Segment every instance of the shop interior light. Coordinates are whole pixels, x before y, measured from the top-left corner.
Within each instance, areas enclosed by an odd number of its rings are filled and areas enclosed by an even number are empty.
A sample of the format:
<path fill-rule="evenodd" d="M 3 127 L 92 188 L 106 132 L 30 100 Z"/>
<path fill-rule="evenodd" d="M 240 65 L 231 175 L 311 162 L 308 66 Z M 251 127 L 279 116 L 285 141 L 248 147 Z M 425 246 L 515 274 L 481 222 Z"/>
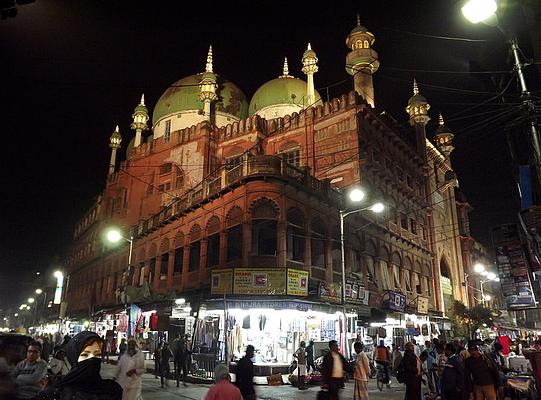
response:
<path fill-rule="evenodd" d="M 193 309 L 189 306 L 185 307 L 184 306 L 183 311 L 188 312 L 189 312 Z"/>
<path fill-rule="evenodd" d="M 489 272 L 486 277 L 487 277 L 487 279 L 491 280 L 495 280 L 496 278 L 496 274 L 493 272 Z"/>
<path fill-rule="evenodd" d="M 480 274 L 484 272 L 485 271 L 485 267 L 484 265 L 480 263 L 476 263 L 474 266 L 474 270 L 475 272 Z"/>
<path fill-rule="evenodd" d="M 183 298 L 179 298 L 175 300 L 175 304 L 177 305 L 181 305 L 186 303 L 186 300 Z"/>
<path fill-rule="evenodd" d="M 15 317 L 19 317 L 17 316 L 20 314 L 16 313 L 14 315 Z"/>

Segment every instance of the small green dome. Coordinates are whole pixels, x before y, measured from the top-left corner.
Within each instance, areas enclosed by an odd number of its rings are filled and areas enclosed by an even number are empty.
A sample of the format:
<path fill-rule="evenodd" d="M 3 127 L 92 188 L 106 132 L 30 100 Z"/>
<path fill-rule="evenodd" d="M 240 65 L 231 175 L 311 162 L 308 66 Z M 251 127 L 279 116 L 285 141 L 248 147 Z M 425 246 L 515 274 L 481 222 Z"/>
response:
<path fill-rule="evenodd" d="M 420 105 L 423 105 L 428 103 L 426 98 L 423 96 L 417 93 L 418 94 L 414 94 L 408 101 L 408 105 L 416 106 Z"/>
<path fill-rule="evenodd" d="M 155 106 L 153 114 L 153 126 L 165 115 L 191 110 L 202 110 L 204 106 L 200 98 L 200 90 L 199 85 L 203 77 L 202 72 L 179 80 L 172 84 L 162 95 Z M 247 118 L 248 103 L 244 94 L 236 85 L 229 81 L 224 80 L 217 77 L 218 87 L 216 93 L 219 99 L 215 104 L 216 110 L 230 114 L 240 119 Z"/>
<path fill-rule="evenodd" d="M 134 113 L 140 112 L 148 114 L 148 109 L 145 105 L 140 104 L 134 108 Z"/>
<path fill-rule="evenodd" d="M 367 28 L 359 24 L 353 28 L 350 34 L 361 33 L 365 33 L 367 32 Z"/>
<path fill-rule="evenodd" d="M 294 104 L 302 107 L 306 105 L 307 85 L 306 81 L 291 77 L 281 77 L 270 81 L 261 86 L 255 93 L 250 101 L 249 110 L 249 115 L 253 115 L 258 111 L 268 106 L 284 104 Z M 316 101 L 320 101 L 322 96 L 316 91 L 315 94 Z"/>

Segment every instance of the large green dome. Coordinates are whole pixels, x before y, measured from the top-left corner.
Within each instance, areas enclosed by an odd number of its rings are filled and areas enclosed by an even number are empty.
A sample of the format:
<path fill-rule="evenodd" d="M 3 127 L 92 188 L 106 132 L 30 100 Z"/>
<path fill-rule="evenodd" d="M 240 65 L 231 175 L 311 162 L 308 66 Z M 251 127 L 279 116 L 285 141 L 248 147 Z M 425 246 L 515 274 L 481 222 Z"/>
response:
<path fill-rule="evenodd" d="M 272 105 L 289 104 L 294 104 L 302 107 L 306 106 L 307 84 L 305 81 L 291 77 L 280 77 L 270 81 L 261 86 L 255 93 L 250 101 L 249 110 L 249 114 L 252 115 L 264 108 Z M 321 97 L 316 90 L 315 95 L 316 101 L 320 101 Z"/>
<path fill-rule="evenodd" d="M 162 94 L 155 107 L 153 113 L 153 126 L 163 117 L 167 115 L 190 110 L 204 110 L 203 102 L 199 99 L 200 93 L 199 84 L 204 74 L 200 73 L 186 77 L 175 82 Z M 234 83 L 221 79 L 218 75 L 218 88 L 216 93 L 219 99 L 215 104 L 215 110 L 230 114 L 242 120 L 247 117 L 248 102 L 243 92 Z"/>

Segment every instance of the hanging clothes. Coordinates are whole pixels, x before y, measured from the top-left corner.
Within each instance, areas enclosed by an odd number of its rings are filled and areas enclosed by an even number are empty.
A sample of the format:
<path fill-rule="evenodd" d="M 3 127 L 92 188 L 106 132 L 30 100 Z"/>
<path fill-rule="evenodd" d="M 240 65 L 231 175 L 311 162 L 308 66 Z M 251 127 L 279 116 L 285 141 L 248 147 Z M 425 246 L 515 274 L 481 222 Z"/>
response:
<path fill-rule="evenodd" d="M 242 327 L 244 329 L 250 329 L 250 315 L 247 315 L 247 316 L 243 318 Z"/>
<path fill-rule="evenodd" d="M 503 347 L 502 351 L 502 355 L 507 356 L 509 355 L 510 351 L 510 346 L 512 341 L 508 336 L 504 335 L 498 337 L 498 341 Z"/>

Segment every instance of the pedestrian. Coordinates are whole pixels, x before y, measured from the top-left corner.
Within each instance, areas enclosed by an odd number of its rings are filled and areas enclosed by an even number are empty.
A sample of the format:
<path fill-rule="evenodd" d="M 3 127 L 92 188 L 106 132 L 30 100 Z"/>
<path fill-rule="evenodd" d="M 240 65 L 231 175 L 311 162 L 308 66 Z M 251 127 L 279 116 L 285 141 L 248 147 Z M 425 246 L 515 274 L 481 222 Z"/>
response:
<path fill-rule="evenodd" d="M 47 335 L 44 335 L 43 338 L 41 354 L 41 359 L 48 363 L 49 361 L 50 356 L 52 348 L 52 344 Z"/>
<path fill-rule="evenodd" d="M 14 380 L 17 387 L 16 391 L 17 395 L 16 399 L 33 399 L 41 391 L 47 371 L 47 363 L 41 359 L 41 344 L 36 341 L 31 341 L 27 347 L 26 358 L 18 363 L 11 374 L 12 379 Z"/>
<path fill-rule="evenodd" d="M 465 380 L 467 393 L 470 400 L 496 400 L 496 388 L 500 393 L 500 398 L 503 398 L 503 388 L 499 373 L 496 367 L 489 358 L 480 353 L 478 346 L 475 342 L 471 342 L 468 346 L 468 351 L 471 356 L 464 360 L 465 368 Z"/>
<path fill-rule="evenodd" d="M 306 365 L 306 361 L 305 342 L 301 341 L 299 347 L 293 355 L 293 356 L 297 361 L 298 380 L 297 385 L 299 390 L 305 390 L 309 388 L 305 386 Z"/>
<path fill-rule="evenodd" d="M 179 378 L 182 373 L 182 378 L 183 386 L 187 386 L 186 382 L 188 365 L 187 360 L 188 353 L 187 344 L 187 340 L 186 336 L 182 336 L 179 334 L 175 340 L 173 345 L 174 361 L 176 384 L 179 388 Z"/>
<path fill-rule="evenodd" d="M 350 368 L 345 358 L 340 353 L 336 339 L 329 342 L 329 352 L 325 355 L 323 359 L 321 375 L 322 375 L 322 387 L 328 390 L 329 400 L 339 400 L 339 390 L 343 387 L 345 374 Z"/>
<path fill-rule="evenodd" d="M 402 363 L 404 371 L 404 383 L 406 386 L 405 400 L 420 400 L 421 396 L 422 373 L 423 375 L 422 363 L 419 357 L 415 353 L 415 346 L 413 342 L 407 342 L 405 346 L 405 352 L 401 363 Z"/>
<path fill-rule="evenodd" d="M 373 355 L 373 359 L 377 365 L 380 365 L 384 372 L 384 381 L 386 385 L 390 385 L 390 380 L 389 371 L 391 355 L 388 349 L 384 344 L 384 340 L 380 340 L 378 346 L 374 348 Z"/>
<path fill-rule="evenodd" d="M 314 341 L 310 339 L 308 346 L 306 346 L 307 366 L 307 371 L 315 372 L 316 370 L 314 362 Z"/>
<path fill-rule="evenodd" d="M 452 343 L 445 344 L 445 354 L 447 358 L 447 362 L 444 366 L 440 380 L 441 387 L 440 388 L 440 392 L 443 400 L 464 400 L 465 384 L 464 366 L 462 361 L 460 355 L 456 354 L 456 346 Z"/>
<path fill-rule="evenodd" d="M 57 376 L 63 376 L 67 374 L 71 368 L 71 366 L 67 360 L 65 354 L 65 350 L 59 347 L 55 352 L 53 357 L 49 363 L 48 368 L 52 375 Z"/>
<path fill-rule="evenodd" d="M 70 339 L 66 347 L 66 356 L 69 362 L 72 367 L 68 373 L 52 385 L 47 387 L 44 391 L 40 392 L 37 398 L 39 400 L 74 400 L 85 399 L 118 400 L 122 400 L 122 389 L 119 384 L 109 379 L 102 379 L 100 375 L 102 350 L 104 345 L 103 339 L 94 332 L 86 331 L 82 331 Z"/>
<path fill-rule="evenodd" d="M 218 364 L 214 370 L 215 384 L 210 388 L 205 397 L 205 400 L 242 400 L 243 398 L 239 389 L 239 388 L 234 385 L 230 382 L 230 376 L 229 371 L 227 366 L 223 364 Z"/>
<path fill-rule="evenodd" d="M 246 348 L 245 356 L 240 359 L 237 365 L 236 380 L 236 384 L 240 391 L 242 396 L 243 400 L 255 400 L 256 397 L 253 380 L 254 376 L 254 368 L 252 360 L 254 356 L 255 350 L 254 346 L 248 345 Z"/>
<path fill-rule="evenodd" d="M 436 391 L 435 383 L 433 377 L 432 371 L 434 370 L 434 366 L 436 365 L 436 361 L 433 353 L 430 347 L 425 347 L 425 350 L 422 351 L 420 358 L 423 362 L 423 366 L 426 373 L 428 385 L 429 389 L 431 393 L 435 393 Z"/>
<path fill-rule="evenodd" d="M 121 342 L 119 346 L 119 356 L 121 356 L 126 351 L 127 347 L 126 339 L 122 338 L 124 339 L 121 339 Z"/>
<path fill-rule="evenodd" d="M 411 342 L 413 344 L 414 348 L 414 352 L 417 357 L 419 357 L 422 351 L 420 347 L 417 343 L 415 339 L 412 339 Z"/>
<path fill-rule="evenodd" d="M 170 374 L 170 362 L 174 357 L 169 346 L 168 342 L 164 341 L 161 348 L 160 355 L 160 377 L 161 387 L 163 388 L 165 383 L 165 386 L 169 386 L 168 381 Z"/>
<path fill-rule="evenodd" d="M 354 400 L 368 400 L 368 379 L 370 372 L 370 368 L 368 358 L 364 352 L 364 345 L 360 342 L 354 342 L 354 349 L 357 355 L 357 358 L 355 363 L 354 374 L 355 385 L 354 388 Z"/>
<path fill-rule="evenodd" d="M 157 344 L 155 349 L 153 353 L 154 361 L 154 371 L 155 379 L 158 379 L 158 376 L 160 376 L 161 355 L 161 345 Z"/>
<path fill-rule="evenodd" d="M 122 388 L 122 400 L 137 400 L 141 397 L 142 383 L 142 376 L 145 370 L 143 353 L 137 349 L 136 341 L 133 339 L 129 339 L 127 343 L 127 350 L 118 360 L 116 379 Z"/>

